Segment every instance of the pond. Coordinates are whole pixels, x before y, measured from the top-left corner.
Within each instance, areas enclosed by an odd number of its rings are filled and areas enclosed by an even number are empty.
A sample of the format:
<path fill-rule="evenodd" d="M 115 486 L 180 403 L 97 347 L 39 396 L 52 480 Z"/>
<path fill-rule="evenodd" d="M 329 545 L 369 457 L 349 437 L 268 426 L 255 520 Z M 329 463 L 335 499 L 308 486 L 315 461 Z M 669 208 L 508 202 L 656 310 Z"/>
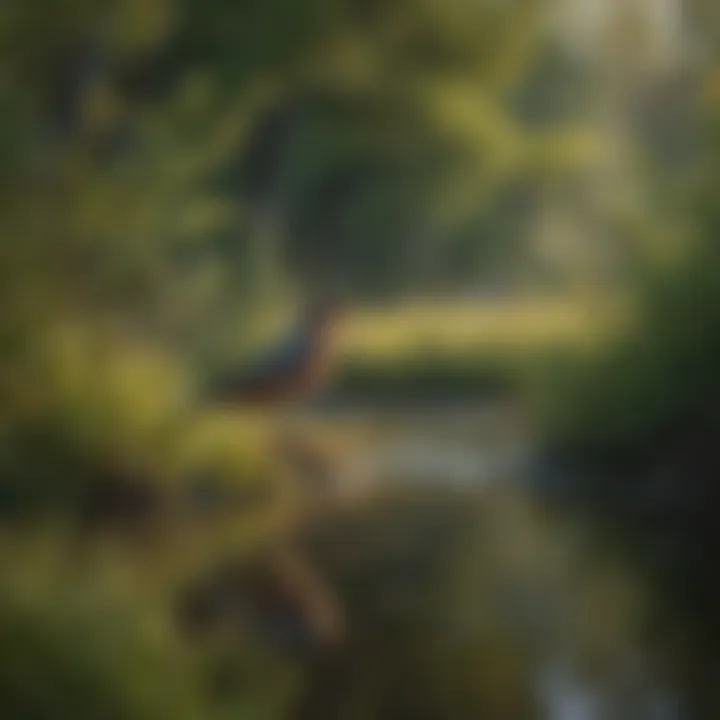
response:
<path fill-rule="evenodd" d="M 644 630 L 652 610 L 647 591 L 634 573 L 598 538 L 570 518 L 552 517 L 534 491 L 532 431 L 520 412 L 509 406 L 335 410 L 318 419 L 319 425 L 337 432 L 351 428 L 361 439 L 342 458 L 337 471 L 337 510 L 310 524 L 303 532 L 303 543 L 334 589 L 346 613 L 350 640 L 341 664 L 333 663 L 332 684 L 339 688 L 332 713 L 327 707 L 328 669 L 320 670 L 302 715 L 307 717 L 408 718 L 480 717 L 557 720 L 667 720 L 680 717 L 680 698 L 672 678 L 650 650 Z"/>

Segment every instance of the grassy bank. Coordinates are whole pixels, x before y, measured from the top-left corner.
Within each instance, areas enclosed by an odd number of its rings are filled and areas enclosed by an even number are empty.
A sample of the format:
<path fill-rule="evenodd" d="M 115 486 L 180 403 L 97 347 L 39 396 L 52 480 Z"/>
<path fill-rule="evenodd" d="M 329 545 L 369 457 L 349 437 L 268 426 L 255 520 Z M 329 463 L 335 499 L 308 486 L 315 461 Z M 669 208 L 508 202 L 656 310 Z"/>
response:
<path fill-rule="evenodd" d="M 587 298 L 523 298 L 501 302 L 479 301 L 413 302 L 394 307 L 357 312 L 350 318 L 344 333 L 343 358 L 337 382 L 337 394 L 346 400 L 378 402 L 407 401 L 451 401 L 486 398 L 523 392 L 558 354 L 592 348 L 605 342 L 627 313 L 627 308 L 619 302 L 611 305 Z"/>

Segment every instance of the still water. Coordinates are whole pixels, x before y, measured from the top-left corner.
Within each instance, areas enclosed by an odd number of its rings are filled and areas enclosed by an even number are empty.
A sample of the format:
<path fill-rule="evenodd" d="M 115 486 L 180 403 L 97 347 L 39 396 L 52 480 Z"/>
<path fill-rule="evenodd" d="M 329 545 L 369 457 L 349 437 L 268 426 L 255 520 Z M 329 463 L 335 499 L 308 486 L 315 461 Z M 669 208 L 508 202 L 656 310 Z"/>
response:
<path fill-rule="evenodd" d="M 457 655 L 497 642 L 489 661 L 508 655 L 506 677 L 494 680 L 497 687 L 511 683 L 498 707 L 511 707 L 514 694 L 527 693 L 529 710 L 500 711 L 498 717 L 536 717 L 542 720 L 667 720 L 684 717 L 680 694 L 646 645 L 642 630 L 650 610 L 648 598 L 637 578 L 603 544 L 570 518 L 550 517 L 534 487 L 535 459 L 532 434 L 525 419 L 508 407 L 337 411 L 323 420 L 334 428 L 355 427 L 363 439 L 341 460 L 334 492 L 350 507 L 361 497 L 356 509 L 342 509 L 341 520 L 320 531 L 320 557 L 352 592 L 348 602 L 368 635 L 381 623 L 391 632 L 417 613 L 429 645 L 451 666 Z M 434 562 L 438 568 L 417 584 L 415 580 Z M 417 607 L 432 604 L 426 617 Z M 377 643 L 367 653 L 379 653 Z M 361 592 L 356 591 L 362 571 Z"/>

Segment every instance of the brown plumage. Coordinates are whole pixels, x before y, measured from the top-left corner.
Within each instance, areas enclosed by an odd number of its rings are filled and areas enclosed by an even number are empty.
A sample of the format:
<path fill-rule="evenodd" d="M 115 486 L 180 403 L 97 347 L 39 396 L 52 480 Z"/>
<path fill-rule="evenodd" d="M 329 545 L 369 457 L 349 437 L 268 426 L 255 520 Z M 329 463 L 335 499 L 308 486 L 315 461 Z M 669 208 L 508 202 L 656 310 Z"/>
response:
<path fill-rule="evenodd" d="M 220 402 L 259 405 L 268 405 L 298 402 L 311 397 L 323 389 L 331 376 L 336 357 L 335 334 L 340 316 L 338 305 L 328 303 L 313 307 L 301 321 L 299 326 L 286 342 L 274 349 L 249 368 L 244 368 L 225 377 L 212 392 L 213 399 Z"/>

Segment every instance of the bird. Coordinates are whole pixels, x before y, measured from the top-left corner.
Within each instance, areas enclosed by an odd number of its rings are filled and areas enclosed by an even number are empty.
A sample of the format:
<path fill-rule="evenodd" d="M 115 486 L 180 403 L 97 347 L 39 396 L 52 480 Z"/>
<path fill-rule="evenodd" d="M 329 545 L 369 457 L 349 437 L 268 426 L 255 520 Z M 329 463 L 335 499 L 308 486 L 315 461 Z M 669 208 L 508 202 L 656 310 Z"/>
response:
<path fill-rule="evenodd" d="M 294 329 L 286 339 L 277 346 L 266 351 L 247 366 L 232 370 L 219 378 L 210 391 L 213 401 L 226 404 L 269 408 L 281 404 L 295 404 L 312 398 L 325 388 L 332 374 L 337 358 L 337 331 L 341 315 L 341 306 L 337 299 L 326 299 L 308 305 Z"/>
<path fill-rule="evenodd" d="M 189 628 L 202 632 L 213 627 L 247 623 L 265 639 L 292 655 L 335 658 L 343 644 L 345 623 L 343 609 L 331 588 L 319 576 L 315 567 L 306 558 L 295 535 L 297 528 L 292 524 L 284 530 L 272 557 L 260 559 L 258 566 L 247 571 L 233 566 L 188 598 L 185 615 Z M 335 298 L 325 298 L 308 304 L 285 341 L 261 354 L 255 361 L 221 376 L 210 390 L 211 400 L 226 406 L 252 407 L 264 410 L 300 403 L 313 398 L 327 386 L 337 359 L 336 335 L 342 314 L 341 302 Z M 300 482 L 305 497 L 317 499 L 325 497 L 334 485 L 335 471 L 328 458 L 292 428 L 282 428 L 272 442 L 272 450 L 293 468 L 293 478 Z M 223 503 L 223 497 L 206 481 L 198 489 L 204 506 Z"/>
<path fill-rule="evenodd" d="M 280 409 L 281 415 L 289 408 L 312 400 L 327 387 L 333 373 L 338 355 L 337 334 L 344 308 L 338 296 L 325 296 L 306 304 L 294 328 L 283 342 L 261 354 L 255 361 L 220 376 L 211 391 L 212 403 L 228 409 L 240 408 L 272 413 Z M 334 466 L 326 452 L 308 439 L 307 432 L 291 423 L 285 427 L 276 428 L 271 452 L 290 466 L 308 496 L 324 498 L 334 485 Z"/>

